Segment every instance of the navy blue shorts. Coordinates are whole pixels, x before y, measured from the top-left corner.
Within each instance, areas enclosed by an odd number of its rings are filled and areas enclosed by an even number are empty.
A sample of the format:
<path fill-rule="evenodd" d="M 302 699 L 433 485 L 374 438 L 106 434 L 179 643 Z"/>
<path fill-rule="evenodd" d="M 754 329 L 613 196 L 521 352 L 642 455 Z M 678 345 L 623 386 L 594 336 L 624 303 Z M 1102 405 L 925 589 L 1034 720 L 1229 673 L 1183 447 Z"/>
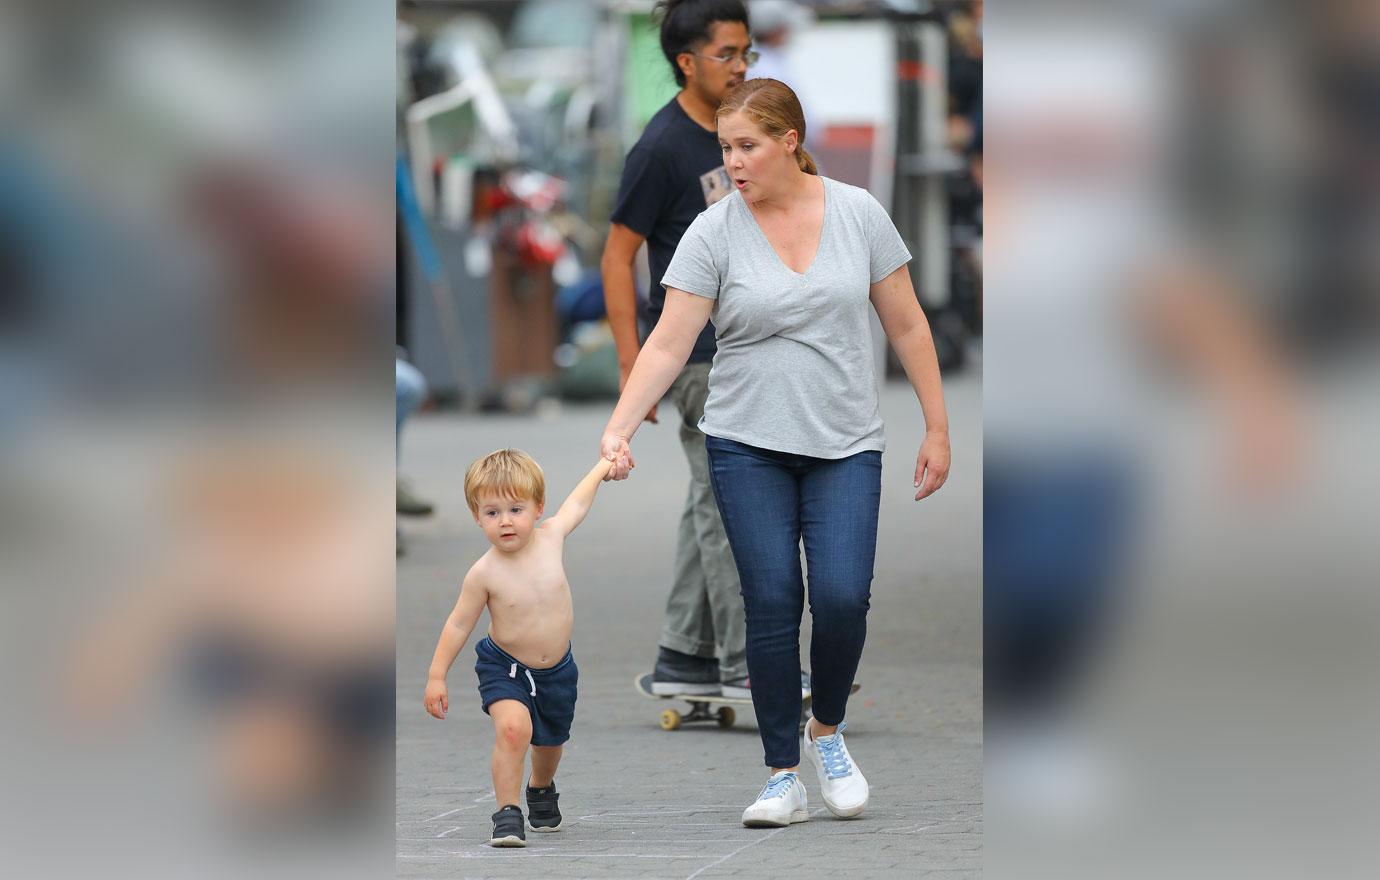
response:
<path fill-rule="evenodd" d="M 483 709 L 487 714 L 491 704 L 499 700 L 512 699 L 523 702 L 528 708 L 532 724 L 531 745 L 556 746 L 568 741 L 577 697 L 578 669 L 571 650 L 554 666 L 542 669 L 528 667 L 499 648 L 488 636 L 476 643 L 477 660 L 475 667 Z"/>

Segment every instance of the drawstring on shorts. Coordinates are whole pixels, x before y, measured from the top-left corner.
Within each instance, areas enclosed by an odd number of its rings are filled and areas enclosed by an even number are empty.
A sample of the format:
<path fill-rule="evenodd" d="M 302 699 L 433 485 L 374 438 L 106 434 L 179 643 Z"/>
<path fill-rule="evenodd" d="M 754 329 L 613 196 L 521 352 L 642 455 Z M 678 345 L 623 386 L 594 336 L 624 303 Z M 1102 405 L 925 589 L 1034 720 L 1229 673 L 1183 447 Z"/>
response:
<path fill-rule="evenodd" d="M 524 669 L 524 671 L 531 687 L 530 696 L 536 696 L 536 685 L 530 670 Z M 509 676 L 515 679 L 518 667 L 518 664 L 515 662 L 511 664 Z"/>

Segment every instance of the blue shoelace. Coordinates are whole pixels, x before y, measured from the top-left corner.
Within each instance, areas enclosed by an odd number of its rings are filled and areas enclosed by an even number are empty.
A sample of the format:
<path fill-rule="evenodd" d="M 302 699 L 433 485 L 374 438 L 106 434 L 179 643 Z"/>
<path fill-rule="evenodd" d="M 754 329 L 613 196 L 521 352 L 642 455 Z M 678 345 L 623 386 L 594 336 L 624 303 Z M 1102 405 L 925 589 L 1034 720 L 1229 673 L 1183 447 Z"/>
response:
<path fill-rule="evenodd" d="M 795 773 L 788 772 L 770 779 L 759 796 L 758 800 L 780 797 L 785 796 L 791 784 L 797 778 Z"/>
<path fill-rule="evenodd" d="M 827 737 L 817 737 L 814 742 L 819 751 L 826 776 L 830 779 L 836 779 L 850 775 L 852 771 L 850 761 L 844 748 L 841 735 L 847 724 L 842 724 L 834 735 Z"/>

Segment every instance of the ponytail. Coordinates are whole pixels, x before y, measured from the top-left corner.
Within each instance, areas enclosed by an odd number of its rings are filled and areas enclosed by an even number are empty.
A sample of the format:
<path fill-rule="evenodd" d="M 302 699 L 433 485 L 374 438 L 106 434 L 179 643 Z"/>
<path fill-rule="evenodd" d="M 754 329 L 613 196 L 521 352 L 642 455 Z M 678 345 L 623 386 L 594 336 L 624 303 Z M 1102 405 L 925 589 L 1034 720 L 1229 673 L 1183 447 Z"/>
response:
<path fill-rule="evenodd" d="M 796 152 L 796 159 L 799 166 L 802 171 L 807 174 L 814 175 L 818 174 L 817 166 L 813 158 L 805 148 L 803 143 L 797 143 Z"/>

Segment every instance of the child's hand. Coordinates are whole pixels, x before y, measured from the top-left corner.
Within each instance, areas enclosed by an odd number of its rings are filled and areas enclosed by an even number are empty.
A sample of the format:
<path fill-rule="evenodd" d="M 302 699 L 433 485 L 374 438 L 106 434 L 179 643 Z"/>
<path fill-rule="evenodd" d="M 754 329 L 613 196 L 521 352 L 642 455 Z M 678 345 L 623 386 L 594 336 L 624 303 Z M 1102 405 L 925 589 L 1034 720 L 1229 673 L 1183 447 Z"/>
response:
<path fill-rule="evenodd" d="M 424 705 L 429 714 L 439 719 L 444 719 L 448 710 L 448 692 L 444 680 L 433 679 L 428 681 L 424 698 Z"/>

